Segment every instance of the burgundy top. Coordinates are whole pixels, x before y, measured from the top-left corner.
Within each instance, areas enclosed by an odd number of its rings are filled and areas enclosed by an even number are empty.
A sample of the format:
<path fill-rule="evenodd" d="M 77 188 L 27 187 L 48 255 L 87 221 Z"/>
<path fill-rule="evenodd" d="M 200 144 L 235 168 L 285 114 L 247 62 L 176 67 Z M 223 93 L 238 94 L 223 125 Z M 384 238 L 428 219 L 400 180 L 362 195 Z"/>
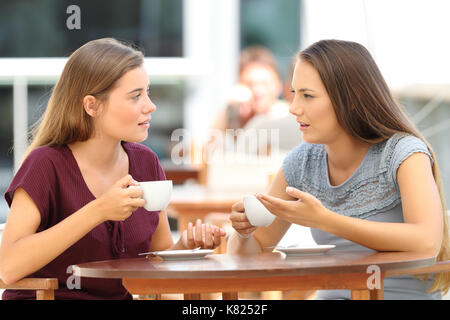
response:
<path fill-rule="evenodd" d="M 59 278 L 59 289 L 55 291 L 55 299 L 131 299 L 132 297 L 121 284 L 121 280 L 86 278 L 79 278 L 80 286 L 74 278 L 69 266 L 85 262 L 134 257 L 139 253 L 149 251 L 151 240 L 159 221 L 159 211 L 149 212 L 142 208 L 138 208 L 130 217 L 123 221 L 107 221 L 98 225 L 64 252 L 40 270 L 28 276 L 40 278 Z M 39 209 L 41 217 L 41 222 L 36 232 L 40 232 L 50 228 L 95 199 L 86 184 L 76 161 L 69 147 L 65 145 L 51 147 L 39 147 L 31 152 L 18 171 L 5 194 L 5 199 L 10 207 L 15 191 L 18 187 L 23 188 L 33 200 Z M 144 145 L 135 143 L 122 142 L 122 146 L 128 155 L 129 161 L 129 173 L 137 181 L 166 180 L 165 175 L 156 154 Z M 35 292 L 31 290 L 4 290 L 3 299 L 35 299 Z"/>

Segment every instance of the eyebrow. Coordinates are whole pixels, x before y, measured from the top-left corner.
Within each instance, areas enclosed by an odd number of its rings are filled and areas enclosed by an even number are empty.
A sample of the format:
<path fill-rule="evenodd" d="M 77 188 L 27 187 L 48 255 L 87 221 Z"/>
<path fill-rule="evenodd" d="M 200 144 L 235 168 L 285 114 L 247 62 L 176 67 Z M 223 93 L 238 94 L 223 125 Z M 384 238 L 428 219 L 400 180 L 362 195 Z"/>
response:
<path fill-rule="evenodd" d="M 310 91 L 313 92 L 315 91 L 312 89 L 306 88 L 302 88 L 297 91 L 302 92 Z M 294 89 L 291 85 L 291 89 L 294 90 Z"/>
<path fill-rule="evenodd" d="M 134 93 L 135 92 L 139 92 L 145 90 L 144 88 L 137 88 L 127 93 L 128 94 Z M 150 86 L 151 85 L 149 85 L 146 90 L 149 90 Z"/>
<path fill-rule="evenodd" d="M 314 90 L 306 88 L 302 88 L 298 90 L 301 92 L 310 91 L 314 92 Z"/>

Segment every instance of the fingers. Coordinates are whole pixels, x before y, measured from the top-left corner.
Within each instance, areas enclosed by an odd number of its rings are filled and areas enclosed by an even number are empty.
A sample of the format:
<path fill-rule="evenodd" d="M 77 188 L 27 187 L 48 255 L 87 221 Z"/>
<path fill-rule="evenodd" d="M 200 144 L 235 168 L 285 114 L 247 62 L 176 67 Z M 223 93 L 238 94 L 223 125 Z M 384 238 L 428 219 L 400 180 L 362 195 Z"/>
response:
<path fill-rule="evenodd" d="M 256 196 L 259 201 L 273 214 L 278 216 L 281 212 L 283 212 L 287 210 L 292 202 L 271 196 L 262 194 L 257 194 Z"/>
<path fill-rule="evenodd" d="M 195 228 L 191 222 L 188 223 L 187 234 L 187 244 L 188 248 L 190 248 L 203 247 L 205 242 L 205 236 L 204 232 L 206 231 L 202 225 L 201 220 L 197 218 Z"/>
<path fill-rule="evenodd" d="M 196 222 L 195 231 L 195 235 L 194 239 L 196 247 L 197 246 L 202 246 L 203 243 L 202 238 L 203 240 L 202 224 L 200 219 L 197 219 Z"/>
<path fill-rule="evenodd" d="M 195 247 L 195 243 L 193 230 L 193 226 L 192 222 L 190 222 L 188 223 L 186 245 L 187 243 L 188 248 L 193 248 Z"/>
<path fill-rule="evenodd" d="M 300 200 L 300 202 L 303 198 L 307 198 L 307 196 L 308 194 L 297 189 L 292 187 L 286 187 L 286 193 L 291 196 L 295 198 Z"/>
<path fill-rule="evenodd" d="M 126 196 L 130 198 L 129 201 L 130 206 L 132 206 L 134 211 L 140 208 L 141 207 L 145 206 L 146 202 L 142 197 L 143 196 L 143 192 L 140 186 L 136 186 L 132 185 L 125 189 L 123 191 Z"/>
<path fill-rule="evenodd" d="M 125 194 L 132 198 L 140 198 L 143 196 L 143 192 L 140 186 L 136 186 L 132 185 L 134 186 L 129 186 L 128 188 L 124 190 Z"/>
<path fill-rule="evenodd" d="M 244 212 L 244 204 L 242 200 L 238 202 L 237 202 L 232 205 L 232 211 L 240 212 Z"/>
<path fill-rule="evenodd" d="M 211 225 L 208 222 L 201 227 L 204 227 L 205 231 L 205 236 L 204 247 L 207 248 L 213 248 L 214 246 L 214 242 Z"/>
<path fill-rule="evenodd" d="M 232 212 L 229 216 L 230 221 L 233 222 L 249 222 L 249 221 L 245 213 L 236 212 Z"/>
<path fill-rule="evenodd" d="M 239 233 L 244 236 L 249 235 L 255 231 L 256 227 L 251 224 L 248 219 L 245 213 L 234 212 L 230 214 L 230 220 L 232 224 L 232 227 Z"/>
<path fill-rule="evenodd" d="M 221 229 L 217 227 L 214 227 L 213 230 L 213 246 L 216 247 L 220 245 L 222 233 L 221 234 Z"/>
<path fill-rule="evenodd" d="M 220 245 L 221 241 L 221 237 L 225 236 L 226 234 L 224 230 L 216 226 L 212 225 L 208 223 L 203 224 L 200 219 L 197 219 L 194 227 L 192 222 L 189 222 L 186 232 L 185 241 L 187 248 L 195 248 L 200 247 L 208 249 L 212 249 Z"/>
<path fill-rule="evenodd" d="M 129 200 L 129 204 L 131 207 L 135 207 L 135 210 L 132 211 L 134 211 L 141 207 L 144 207 L 146 203 L 146 201 L 144 199 L 140 198 L 132 198 Z"/>
<path fill-rule="evenodd" d="M 116 185 L 122 188 L 126 188 L 131 185 L 135 185 L 133 186 L 139 185 L 137 181 L 136 182 L 130 174 L 129 174 L 119 179 L 116 183 Z"/>
<path fill-rule="evenodd" d="M 234 212 L 230 214 L 229 218 L 232 224 L 232 227 L 236 229 L 236 230 L 250 228 L 248 227 L 252 227 L 245 213 Z"/>
<path fill-rule="evenodd" d="M 285 202 L 285 200 L 271 196 L 263 194 L 257 194 L 256 196 L 258 200 L 262 201 L 260 202 L 264 201 L 264 203 L 267 203 L 275 207 L 279 206 L 280 207 L 284 206 Z"/>

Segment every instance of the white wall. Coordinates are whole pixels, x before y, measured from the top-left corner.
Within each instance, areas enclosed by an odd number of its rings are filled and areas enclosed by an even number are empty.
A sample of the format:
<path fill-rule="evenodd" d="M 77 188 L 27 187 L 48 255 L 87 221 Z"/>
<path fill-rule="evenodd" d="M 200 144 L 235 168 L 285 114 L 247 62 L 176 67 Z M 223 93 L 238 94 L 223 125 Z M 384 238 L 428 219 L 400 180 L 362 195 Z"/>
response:
<path fill-rule="evenodd" d="M 390 86 L 396 88 L 418 83 L 440 84 L 438 83 L 450 84 L 450 44 L 448 40 L 450 1 L 444 0 L 345 0 L 338 1 L 329 0 L 304 0 L 303 42 L 302 48 L 320 39 L 332 38 L 356 41 L 366 46 L 371 52 Z"/>
<path fill-rule="evenodd" d="M 189 78 L 184 110 L 184 127 L 190 131 L 195 140 L 201 140 L 222 108 L 224 108 L 231 88 L 237 79 L 237 67 L 239 55 L 239 0 L 218 0 L 214 1 L 194 0 L 184 0 L 183 45 L 184 56 L 200 62 L 207 72 L 203 75 Z"/>

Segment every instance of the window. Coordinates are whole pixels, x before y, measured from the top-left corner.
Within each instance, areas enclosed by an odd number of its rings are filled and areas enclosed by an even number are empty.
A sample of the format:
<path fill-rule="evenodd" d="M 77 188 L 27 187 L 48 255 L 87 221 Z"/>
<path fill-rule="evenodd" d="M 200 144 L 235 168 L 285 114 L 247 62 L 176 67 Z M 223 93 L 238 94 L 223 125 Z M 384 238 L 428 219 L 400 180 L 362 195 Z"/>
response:
<path fill-rule="evenodd" d="M 18 0 L 20 1 L 0 1 L 0 57 L 65 57 L 85 43 L 91 40 L 104 37 L 112 37 L 129 40 L 140 46 L 148 57 L 179 57 L 183 56 L 182 47 L 182 0 L 111 0 L 106 2 L 102 0 L 63 0 L 58 1 L 52 0 L 30 1 Z M 81 30 L 69 30 L 66 25 L 66 20 L 71 15 L 65 12 L 70 5 L 78 5 L 81 12 Z"/>
<path fill-rule="evenodd" d="M 241 28 L 240 32 L 241 40 L 241 48 L 256 44 L 265 46 L 273 52 L 277 60 L 281 74 L 286 77 L 288 73 L 291 60 L 300 47 L 300 23 L 301 1 L 297 0 L 269 1 L 253 0 L 240 1 L 241 7 Z"/>
<path fill-rule="evenodd" d="M 26 82 L 26 91 L 21 93 L 27 96 L 28 102 L 26 107 L 27 117 L 23 117 L 23 131 L 37 121 L 44 112 L 53 87 L 66 58 L 75 50 L 88 41 L 99 38 L 110 37 L 131 42 L 144 52 L 152 83 L 152 97 L 159 110 L 154 115 L 148 138 L 144 143 L 149 146 L 163 159 L 169 156 L 170 134 L 174 129 L 183 126 L 183 105 L 185 92 L 183 79 L 191 70 L 189 61 L 183 60 L 183 0 L 113 0 L 109 1 L 97 0 L 50 0 L 32 1 L 19 0 L 12 2 L 0 1 L 0 82 L 0 192 L 2 197 L 11 182 L 14 172 L 15 161 L 13 147 L 18 140 L 16 134 L 21 137 L 27 133 L 14 133 L 13 126 L 14 112 L 21 112 L 15 110 L 13 94 L 14 80 L 19 74 Z M 66 22 L 71 13 L 67 13 L 67 8 L 71 5 L 76 5 L 81 9 L 81 30 L 68 30 Z M 8 209 L 6 201 L 0 200 L 0 223 L 5 222 Z M 17 148 L 16 156 L 21 157 Z"/>
<path fill-rule="evenodd" d="M 12 150 L 13 134 L 13 119 L 12 96 L 12 87 L 2 85 L 0 88 L 0 192 L 2 197 L 9 185 L 13 176 L 13 154 Z M 0 203 L 0 223 L 4 223 L 6 220 L 8 209 L 6 201 L 2 200 Z"/>

